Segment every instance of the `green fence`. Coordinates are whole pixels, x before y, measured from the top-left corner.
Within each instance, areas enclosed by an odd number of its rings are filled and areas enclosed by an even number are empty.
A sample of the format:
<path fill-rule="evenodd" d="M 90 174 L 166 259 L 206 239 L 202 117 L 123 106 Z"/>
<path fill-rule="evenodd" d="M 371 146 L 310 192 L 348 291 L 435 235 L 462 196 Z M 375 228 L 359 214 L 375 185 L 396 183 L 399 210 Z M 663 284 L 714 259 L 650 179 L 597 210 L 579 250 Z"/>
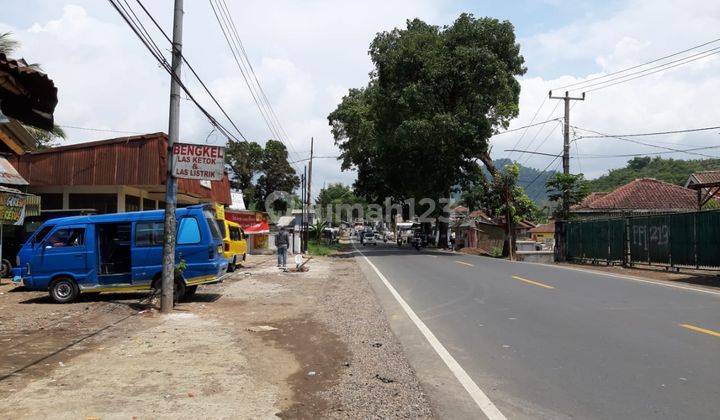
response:
<path fill-rule="evenodd" d="M 720 210 L 674 214 L 665 214 L 609 219 L 567 222 L 566 231 L 566 256 L 568 260 L 587 260 L 613 262 L 621 262 L 625 264 L 658 264 L 662 265 L 712 268 L 720 267 Z"/>

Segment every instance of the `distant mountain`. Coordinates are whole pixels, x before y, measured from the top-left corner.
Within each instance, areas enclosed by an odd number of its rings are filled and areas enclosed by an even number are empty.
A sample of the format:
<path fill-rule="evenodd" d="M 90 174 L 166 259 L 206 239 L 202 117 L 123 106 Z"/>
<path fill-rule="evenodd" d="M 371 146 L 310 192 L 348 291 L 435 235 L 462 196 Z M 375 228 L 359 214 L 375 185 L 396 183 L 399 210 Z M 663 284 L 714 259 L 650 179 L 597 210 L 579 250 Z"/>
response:
<path fill-rule="evenodd" d="M 610 170 L 607 174 L 587 182 L 591 192 L 602 192 L 611 191 L 635 179 L 644 177 L 653 178 L 678 185 L 684 185 L 691 173 L 700 171 L 713 170 L 720 170 L 720 159 L 691 160 L 667 159 L 659 157 L 635 157 L 627 163 L 626 167 Z"/>
<path fill-rule="evenodd" d="M 546 180 L 557 172 L 555 171 L 541 171 L 537 169 L 518 164 L 519 168 L 519 177 L 518 181 L 519 185 L 525 188 L 527 195 L 541 207 L 548 203 L 548 199 L 546 188 Z M 511 159 L 498 159 L 493 161 L 497 168 L 501 169 L 508 164 L 512 163 Z"/>

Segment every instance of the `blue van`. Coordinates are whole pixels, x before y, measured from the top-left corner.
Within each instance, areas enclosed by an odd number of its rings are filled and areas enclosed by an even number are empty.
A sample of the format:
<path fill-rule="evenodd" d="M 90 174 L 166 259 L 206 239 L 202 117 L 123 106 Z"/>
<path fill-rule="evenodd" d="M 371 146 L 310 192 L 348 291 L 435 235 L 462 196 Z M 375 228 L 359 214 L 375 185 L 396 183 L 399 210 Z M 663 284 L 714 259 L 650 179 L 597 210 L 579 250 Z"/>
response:
<path fill-rule="evenodd" d="M 54 301 L 60 303 L 72 302 L 80 293 L 95 292 L 148 290 L 160 288 L 162 265 L 162 254 L 164 231 L 164 210 L 84 216 L 66 217 L 48 220 L 31 235 L 20 250 L 17 259 L 18 266 L 13 269 L 14 282 L 20 283 L 30 290 L 47 290 Z M 198 285 L 219 282 L 227 267 L 227 260 L 222 257 L 223 244 L 219 227 L 209 206 L 197 205 L 177 210 L 176 264 L 184 260 L 186 267 L 182 273 L 182 281 L 175 282 L 176 298 L 194 294 Z"/>

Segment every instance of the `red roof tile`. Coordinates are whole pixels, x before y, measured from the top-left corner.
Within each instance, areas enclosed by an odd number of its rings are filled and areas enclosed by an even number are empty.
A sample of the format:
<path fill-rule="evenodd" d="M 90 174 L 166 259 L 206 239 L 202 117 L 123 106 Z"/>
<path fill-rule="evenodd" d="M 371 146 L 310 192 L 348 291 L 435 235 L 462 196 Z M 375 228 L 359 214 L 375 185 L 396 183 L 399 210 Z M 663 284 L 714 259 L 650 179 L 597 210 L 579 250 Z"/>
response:
<path fill-rule="evenodd" d="M 702 171 L 691 174 L 691 178 L 688 182 L 688 184 L 703 184 L 720 183 L 720 170 L 711 170 L 709 171 Z"/>
<path fill-rule="evenodd" d="M 555 222 L 553 221 L 548 222 L 550 223 L 543 224 L 531 229 L 530 230 L 531 233 L 554 233 L 555 231 Z"/>
<path fill-rule="evenodd" d="M 696 191 L 652 178 L 642 178 L 635 180 L 601 196 L 597 195 L 591 198 L 590 196 L 573 210 L 614 210 L 618 209 L 627 210 L 682 210 L 691 211 L 697 209 L 697 200 Z"/>

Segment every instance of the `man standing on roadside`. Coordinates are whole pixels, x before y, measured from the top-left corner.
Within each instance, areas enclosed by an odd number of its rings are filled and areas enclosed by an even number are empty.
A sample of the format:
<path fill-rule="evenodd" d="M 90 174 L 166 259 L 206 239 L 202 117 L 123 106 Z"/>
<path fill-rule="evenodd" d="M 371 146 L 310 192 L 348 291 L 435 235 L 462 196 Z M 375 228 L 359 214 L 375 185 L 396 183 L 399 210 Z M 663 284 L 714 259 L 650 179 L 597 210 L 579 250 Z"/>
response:
<path fill-rule="evenodd" d="M 277 248 L 278 263 L 278 267 L 285 268 L 287 259 L 287 251 L 289 243 L 289 236 L 284 227 L 280 227 L 279 231 L 275 237 L 275 244 Z"/>

